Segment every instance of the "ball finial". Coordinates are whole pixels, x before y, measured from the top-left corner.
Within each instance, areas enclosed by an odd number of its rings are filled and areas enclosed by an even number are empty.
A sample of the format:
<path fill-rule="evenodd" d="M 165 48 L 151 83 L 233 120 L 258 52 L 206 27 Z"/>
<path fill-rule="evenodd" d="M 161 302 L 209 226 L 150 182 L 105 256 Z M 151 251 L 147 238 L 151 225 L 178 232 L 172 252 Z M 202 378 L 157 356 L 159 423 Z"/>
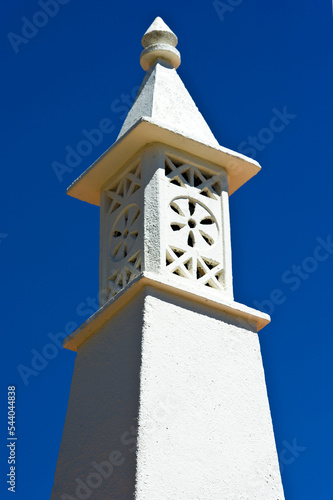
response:
<path fill-rule="evenodd" d="M 140 57 L 140 64 L 146 72 L 152 64 L 159 58 L 165 60 L 176 69 L 180 66 L 180 52 L 175 48 L 178 42 L 178 38 L 177 37 L 164 22 L 160 17 L 157 17 L 145 33 L 142 39 L 142 45 L 144 49 Z"/>

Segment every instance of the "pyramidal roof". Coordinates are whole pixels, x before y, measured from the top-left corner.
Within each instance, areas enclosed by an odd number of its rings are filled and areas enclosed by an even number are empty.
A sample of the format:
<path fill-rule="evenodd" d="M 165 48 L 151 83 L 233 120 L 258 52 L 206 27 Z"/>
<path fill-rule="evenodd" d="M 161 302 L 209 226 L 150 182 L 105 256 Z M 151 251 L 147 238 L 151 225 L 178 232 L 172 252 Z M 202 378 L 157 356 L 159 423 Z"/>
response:
<path fill-rule="evenodd" d="M 125 120 L 117 139 L 119 139 L 144 118 L 152 123 L 193 139 L 215 147 L 219 144 L 177 73 L 176 69 L 180 63 L 180 55 L 175 47 L 178 41 L 176 36 L 164 22 L 158 16 L 143 36 L 142 43 L 144 50 L 141 55 L 141 65 L 147 72 L 135 101 Z"/>
<path fill-rule="evenodd" d="M 117 175 L 126 163 L 149 144 L 161 144 L 203 159 L 227 171 L 228 177 L 228 189 L 230 195 L 260 171 L 260 165 L 254 160 L 219 144 L 195 104 L 176 71 L 181 61 L 179 52 L 176 47 L 178 42 L 177 37 L 164 22 L 161 18 L 157 17 L 142 38 L 143 50 L 140 57 L 140 63 L 146 74 L 135 101 L 127 116 L 117 139 L 93 164 L 74 181 L 67 191 L 69 195 L 95 205 L 100 205 L 101 193 L 111 177 Z"/>

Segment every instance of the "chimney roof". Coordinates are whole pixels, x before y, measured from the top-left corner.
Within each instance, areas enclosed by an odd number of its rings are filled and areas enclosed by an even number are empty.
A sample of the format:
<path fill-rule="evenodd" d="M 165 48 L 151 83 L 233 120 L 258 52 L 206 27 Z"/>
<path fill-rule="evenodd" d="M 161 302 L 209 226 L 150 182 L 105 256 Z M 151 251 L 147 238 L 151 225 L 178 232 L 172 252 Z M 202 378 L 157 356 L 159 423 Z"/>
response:
<path fill-rule="evenodd" d="M 220 146 L 176 71 L 180 63 L 180 55 L 176 47 L 178 41 L 177 37 L 164 22 L 161 18 L 157 17 L 142 38 L 143 51 L 140 58 L 140 62 L 146 73 L 136 98 L 127 116 L 115 143 L 67 189 L 69 195 L 96 205 L 100 204 L 100 191 L 108 180 L 133 156 L 141 149 L 152 143 L 161 143 L 189 153 L 219 166 L 228 172 L 229 184 L 229 194 L 231 194 L 260 170 L 260 165 L 254 160 L 239 153 Z"/>

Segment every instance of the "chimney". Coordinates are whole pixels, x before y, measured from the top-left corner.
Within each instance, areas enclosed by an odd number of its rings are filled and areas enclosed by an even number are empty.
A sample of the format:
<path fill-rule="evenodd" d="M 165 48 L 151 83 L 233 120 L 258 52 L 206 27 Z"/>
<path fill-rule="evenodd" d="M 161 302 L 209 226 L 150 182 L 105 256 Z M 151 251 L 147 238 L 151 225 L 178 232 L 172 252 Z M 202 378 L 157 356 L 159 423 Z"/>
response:
<path fill-rule="evenodd" d="M 229 196 L 261 170 L 257 162 L 243 155 L 220 146 L 177 73 L 181 55 L 176 48 L 178 39 L 161 18 L 156 18 L 142 38 L 141 66 L 146 73 L 135 101 L 114 144 L 69 187 L 69 195 L 100 207 L 100 309 L 64 341 L 64 346 L 77 353 L 68 406 L 51 499 L 138 500 L 284 500 L 283 492 L 257 332 L 271 321 L 268 315 L 234 301 L 233 294 L 229 213 Z"/>

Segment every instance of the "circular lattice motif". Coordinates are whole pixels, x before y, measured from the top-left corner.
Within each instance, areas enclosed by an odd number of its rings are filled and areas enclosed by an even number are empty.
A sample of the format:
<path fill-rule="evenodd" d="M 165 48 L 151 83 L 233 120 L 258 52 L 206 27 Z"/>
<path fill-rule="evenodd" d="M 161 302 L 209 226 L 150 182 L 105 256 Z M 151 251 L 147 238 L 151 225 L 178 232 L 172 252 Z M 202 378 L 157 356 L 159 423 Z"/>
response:
<path fill-rule="evenodd" d="M 138 226 L 138 220 L 140 213 L 139 207 L 135 204 L 130 204 L 119 215 L 115 222 L 111 232 L 109 246 L 111 259 L 115 262 L 121 261 L 129 255 L 135 244 L 139 233 Z"/>
<path fill-rule="evenodd" d="M 169 217 L 171 229 L 179 234 L 179 238 L 188 246 L 200 249 L 204 249 L 212 246 L 217 241 L 218 233 L 218 229 L 215 217 L 213 215 L 201 202 L 188 198 L 176 198 L 169 204 Z"/>

